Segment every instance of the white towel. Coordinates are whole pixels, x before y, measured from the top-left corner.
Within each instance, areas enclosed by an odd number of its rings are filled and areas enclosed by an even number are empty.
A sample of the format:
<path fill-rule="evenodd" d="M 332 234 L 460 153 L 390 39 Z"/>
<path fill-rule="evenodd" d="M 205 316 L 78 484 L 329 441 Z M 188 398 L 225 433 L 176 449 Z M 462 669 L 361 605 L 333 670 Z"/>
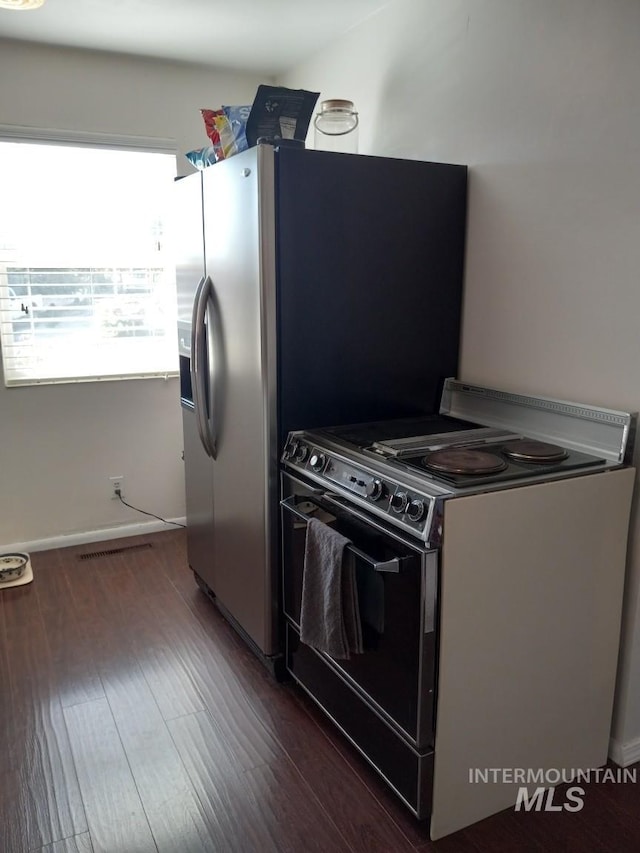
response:
<path fill-rule="evenodd" d="M 307 524 L 300 623 L 301 641 L 337 659 L 349 659 L 352 653 L 362 653 L 363 649 L 354 560 L 344 549 L 351 542 L 337 531 L 312 517 Z"/>

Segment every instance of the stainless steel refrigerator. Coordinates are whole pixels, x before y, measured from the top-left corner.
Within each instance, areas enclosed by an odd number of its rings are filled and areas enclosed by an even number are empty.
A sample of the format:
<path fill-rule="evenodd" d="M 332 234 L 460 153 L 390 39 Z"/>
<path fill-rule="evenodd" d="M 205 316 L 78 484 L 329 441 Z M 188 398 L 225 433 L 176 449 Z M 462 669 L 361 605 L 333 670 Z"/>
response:
<path fill-rule="evenodd" d="M 461 166 L 260 145 L 176 182 L 178 326 L 186 488 L 188 556 L 197 581 L 258 654 L 272 663 L 279 655 L 279 456 L 288 430 L 420 415 L 437 411 L 442 381 L 457 372 L 465 238 L 467 172 Z"/>

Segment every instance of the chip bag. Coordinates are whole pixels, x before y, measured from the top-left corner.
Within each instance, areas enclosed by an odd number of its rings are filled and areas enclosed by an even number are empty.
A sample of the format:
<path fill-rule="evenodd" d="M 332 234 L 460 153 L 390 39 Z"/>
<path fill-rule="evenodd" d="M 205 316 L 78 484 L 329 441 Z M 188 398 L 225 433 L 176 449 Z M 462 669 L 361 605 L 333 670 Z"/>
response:
<path fill-rule="evenodd" d="M 204 148 L 190 151 L 185 155 L 192 165 L 199 170 L 201 170 L 217 162 L 214 146 L 209 146 Z"/>
<path fill-rule="evenodd" d="M 238 153 L 245 150 L 249 147 L 246 136 L 246 125 L 251 109 L 251 105 L 242 105 L 240 106 L 223 106 L 222 108 L 226 116 L 231 128 L 237 149 Z"/>
<path fill-rule="evenodd" d="M 247 106 L 225 106 L 218 109 L 202 109 L 201 113 L 205 124 L 205 129 L 215 151 L 216 160 L 226 159 L 248 148 L 246 137 L 246 123 L 251 107 Z"/>
<path fill-rule="evenodd" d="M 224 116 L 223 110 L 201 109 L 201 113 L 205 126 L 205 131 L 211 142 L 212 147 L 214 148 L 216 160 L 224 159 L 223 150 L 218 127 L 216 123 L 216 118 L 220 116 Z"/>

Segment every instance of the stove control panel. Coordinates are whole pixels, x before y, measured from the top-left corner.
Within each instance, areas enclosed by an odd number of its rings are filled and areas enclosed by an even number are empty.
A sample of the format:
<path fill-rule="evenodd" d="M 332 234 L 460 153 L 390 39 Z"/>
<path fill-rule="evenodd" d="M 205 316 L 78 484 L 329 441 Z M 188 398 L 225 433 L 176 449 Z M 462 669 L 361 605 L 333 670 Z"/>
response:
<path fill-rule="evenodd" d="M 340 486 L 344 489 L 374 503 L 381 508 L 389 504 L 390 492 L 389 484 L 382 479 L 368 472 L 364 472 L 361 468 L 349 464 L 341 460 L 330 458 L 324 470 L 324 476 L 329 482 Z"/>
<path fill-rule="evenodd" d="M 365 507 L 375 515 L 384 517 L 393 524 L 427 539 L 432 513 L 433 501 L 430 497 L 416 493 L 399 483 L 331 453 L 326 449 L 317 447 L 294 435 L 290 437 L 285 447 L 282 458 L 285 464 L 304 473 L 314 481 L 344 496 L 350 495 L 355 504 Z"/>

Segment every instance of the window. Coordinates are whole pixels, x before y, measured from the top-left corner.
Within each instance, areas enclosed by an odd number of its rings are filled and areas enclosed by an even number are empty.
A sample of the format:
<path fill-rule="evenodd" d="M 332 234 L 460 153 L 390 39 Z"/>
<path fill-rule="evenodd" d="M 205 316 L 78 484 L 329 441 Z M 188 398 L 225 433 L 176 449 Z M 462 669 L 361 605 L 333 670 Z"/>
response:
<path fill-rule="evenodd" d="M 165 375 L 177 372 L 175 297 L 175 272 L 169 248 L 169 214 L 175 170 L 175 155 L 156 151 L 40 142 L 0 141 L 0 337 L 6 386 Z"/>

